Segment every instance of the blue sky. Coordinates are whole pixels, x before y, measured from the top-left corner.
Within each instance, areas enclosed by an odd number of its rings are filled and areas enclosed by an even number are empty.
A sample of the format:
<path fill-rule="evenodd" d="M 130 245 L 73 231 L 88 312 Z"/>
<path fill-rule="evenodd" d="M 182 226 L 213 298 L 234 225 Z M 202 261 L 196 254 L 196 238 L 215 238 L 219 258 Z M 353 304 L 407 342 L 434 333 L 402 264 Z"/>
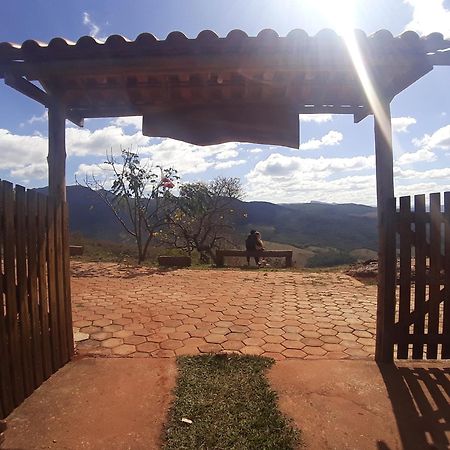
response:
<path fill-rule="evenodd" d="M 81 180 L 85 174 L 98 173 L 107 151 L 119 152 L 120 146 L 138 148 L 144 159 L 179 169 L 183 181 L 207 180 L 219 175 L 240 177 L 245 188 L 247 200 L 263 200 L 277 202 L 305 202 L 313 200 L 375 204 L 373 119 L 369 117 L 355 125 L 351 116 L 318 116 L 301 118 L 301 144 L 299 149 L 232 143 L 203 148 L 167 139 L 163 140 L 142 136 L 140 118 L 88 120 L 83 130 L 67 124 L 67 183 L 73 185 L 76 172 Z M 368 35 L 384 27 L 396 35 L 411 29 L 423 35 L 437 30 L 450 39 L 450 0 L 342 0 L 340 11 L 330 14 L 330 0 L 169 0 L 159 1 L 79 0 L 75 2 L 48 0 L 4 0 L 0 20 L 0 41 L 21 43 L 28 38 L 47 42 L 58 35 L 74 41 L 86 33 L 100 39 L 112 34 L 121 34 L 133 40 L 140 32 L 150 32 L 163 40 L 170 31 L 178 30 L 193 38 L 203 29 L 211 29 L 223 37 L 232 29 L 239 28 L 254 36 L 263 28 L 274 28 L 282 37 L 295 28 L 301 28 L 313 35 L 323 28 L 340 29 L 343 19 L 352 15 L 352 27 L 364 30 Z M 450 67 L 437 68 L 396 97 L 392 104 L 394 136 L 395 192 L 397 196 L 450 190 Z M 2 84 L 0 90 L 0 177 L 30 187 L 46 185 L 47 120 L 43 107 Z"/>

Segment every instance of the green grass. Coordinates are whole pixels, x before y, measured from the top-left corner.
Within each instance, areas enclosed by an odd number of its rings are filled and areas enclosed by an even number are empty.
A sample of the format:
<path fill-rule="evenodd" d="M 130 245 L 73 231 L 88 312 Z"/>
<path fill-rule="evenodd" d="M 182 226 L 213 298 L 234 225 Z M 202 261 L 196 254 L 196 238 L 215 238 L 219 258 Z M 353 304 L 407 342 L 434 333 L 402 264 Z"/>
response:
<path fill-rule="evenodd" d="M 202 355 L 189 357 L 181 357 L 177 359 L 179 372 L 173 405 L 169 411 L 168 422 L 165 428 L 163 450 L 229 450 L 233 449 L 240 450 L 286 450 L 296 448 L 300 443 L 300 434 L 278 410 L 276 393 L 270 389 L 265 373 L 273 363 L 271 359 L 260 357 L 229 355 Z M 192 425 L 182 422 L 183 417 L 192 420 Z"/>

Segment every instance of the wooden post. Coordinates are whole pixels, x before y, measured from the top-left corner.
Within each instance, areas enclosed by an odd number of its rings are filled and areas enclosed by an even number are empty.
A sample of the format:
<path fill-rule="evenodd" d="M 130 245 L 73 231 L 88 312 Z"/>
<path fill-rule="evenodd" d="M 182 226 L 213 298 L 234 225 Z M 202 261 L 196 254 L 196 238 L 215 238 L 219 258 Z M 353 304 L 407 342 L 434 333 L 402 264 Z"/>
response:
<path fill-rule="evenodd" d="M 381 111 L 374 111 L 375 144 L 376 162 L 377 201 L 379 247 L 378 256 L 378 284 L 375 358 L 377 362 L 389 363 L 393 361 L 395 310 L 396 266 L 395 206 L 393 179 L 393 163 L 391 117 L 389 100 L 380 98 Z"/>
<path fill-rule="evenodd" d="M 55 208 L 56 216 L 49 212 L 48 220 L 52 222 L 49 226 L 49 230 L 53 230 L 55 234 L 49 233 L 48 244 L 50 250 L 56 251 L 55 258 L 53 262 L 56 276 L 56 285 L 49 284 L 49 297 L 56 296 L 51 310 L 52 328 L 52 339 L 53 361 L 56 369 L 66 363 L 73 354 L 73 346 L 72 318 L 70 290 L 69 240 L 68 225 L 68 218 L 66 200 L 66 181 L 65 177 L 66 159 L 65 134 L 66 109 L 64 104 L 54 98 L 49 107 L 48 115 L 49 129 L 48 133 L 49 141 L 48 161 L 49 177 L 49 211 L 53 211 L 53 204 Z"/>
<path fill-rule="evenodd" d="M 57 101 L 53 101 L 48 110 L 48 157 L 49 195 L 55 199 L 58 203 L 66 200 L 66 188 L 65 173 L 66 159 L 65 136 L 65 127 L 66 113 L 64 105 Z"/>

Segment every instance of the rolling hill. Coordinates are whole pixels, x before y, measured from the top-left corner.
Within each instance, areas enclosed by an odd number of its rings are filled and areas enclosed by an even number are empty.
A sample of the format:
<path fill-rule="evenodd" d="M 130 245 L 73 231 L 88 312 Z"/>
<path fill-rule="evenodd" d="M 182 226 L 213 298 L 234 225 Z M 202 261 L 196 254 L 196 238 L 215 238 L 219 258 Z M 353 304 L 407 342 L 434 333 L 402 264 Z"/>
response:
<path fill-rule="evenodd" d="M 242 234 L 244 240 L 249 229 L 254 228 L 260 231 L 264 240 L 293 246 L 310 251 L 310 248 L 332 249 L 349 254 L 361 249 L 376 250 L 377 246 L 376 217 L 376 209 L 368 206 L 355 204 L 329 204 L 316 202 L 301 204 L 275 204 L 267 202 L 250 202 L 236 201 L 236 208 L 241 213 L 235 225 L 237 233 Z M 96 239 L 118 241 L 126 237 L 121 227 L 108 207 L 97 194 L 85 187 L 76 185 L 67 187 L 67 196 L 70 214 L 70 230 L 92 239 Z"/>

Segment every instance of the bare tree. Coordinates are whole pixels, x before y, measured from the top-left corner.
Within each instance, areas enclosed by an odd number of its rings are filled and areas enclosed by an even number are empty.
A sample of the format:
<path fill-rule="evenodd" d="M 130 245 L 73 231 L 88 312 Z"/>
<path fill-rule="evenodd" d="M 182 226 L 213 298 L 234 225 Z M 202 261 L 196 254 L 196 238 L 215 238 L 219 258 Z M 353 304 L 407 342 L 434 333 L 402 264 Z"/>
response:
<path fill-rule="evenodd" d="M 166 219 L 171 216 L 169 208 L 173 208 L 173 202 L 169 201 L 172 196 L 170 191 L 174 186 L 174 180 L 179 179 L 176 170 L 172 168 L 166 169 L 150 164 L 142 165 L 138 154 L 126 149 L 122 149 L 120 160 L 109 153 L 105 162 L 109 167 L 107 172 L 113 175 L 112 187 L 105 189 L 106 179 L 101 180 L 93 175 L 86 177 L 85 185 L 98 194 L 110 208 L 126 232 L 133 237 L 136 244 L 139 264 L 145 260 L 151 241 L 166 224 Z"/>
<path fill-rule="evenodd" d="M 191 255 L 194 250 L 199 252 L 201 262 L 209 262 L 210 258 L 215 259 L 214 250 L 221 247 L 226 243 L 231 243 L 233 235 L 233 219 L 237 212 L 237 200 L 241 198 L 243 193 L 239 178 L 231 178 L 219 177 L 208 183 L 203 182 L 187 183 L 180 186 L 178 197 L 172 196 L 169 201 L 176 207 L 168 218 L 169 228 L 167 234 L 166 242 L 175 247 L 182 249 Z"/>

